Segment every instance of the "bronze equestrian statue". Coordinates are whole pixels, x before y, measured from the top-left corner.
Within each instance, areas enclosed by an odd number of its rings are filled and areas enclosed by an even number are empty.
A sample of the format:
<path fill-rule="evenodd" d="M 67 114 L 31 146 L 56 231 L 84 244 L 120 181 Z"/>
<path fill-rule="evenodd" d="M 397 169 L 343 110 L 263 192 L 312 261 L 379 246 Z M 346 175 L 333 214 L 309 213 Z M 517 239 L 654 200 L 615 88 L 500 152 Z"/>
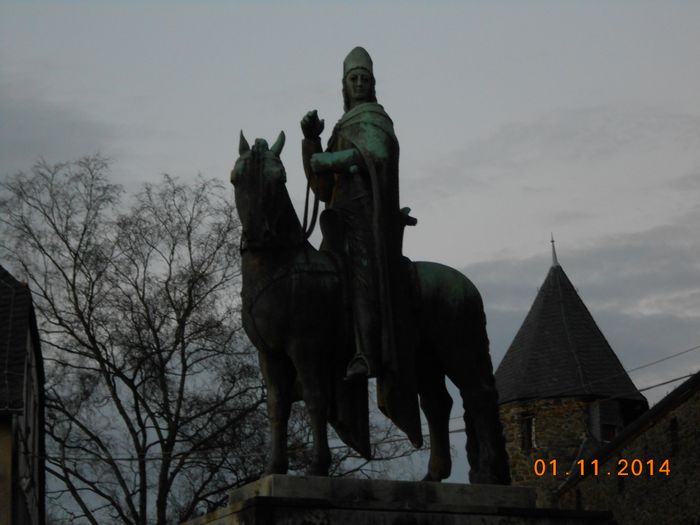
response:
<path fill-rule="evenodd" d="M 268 391 L 268 410 L 272 428 L 271 453 L 267 473 L 286 473 L 288 467 L 287 448 L 287 425 L 292 402 L 299 399 L 299 391 L 309 411 L 313 430 L 313 459 L 307 474 L 327 476 L 331 458 L 327 438 L 327 422 L 332 424 L 342 441 L 370 460 L 366 377 L 345 380 L 347 364 L 357 355 L 354 322 L 347 314 L 351 311 L 352 277 L 346 279 L 347 267 L 337 252 L 343 249 L 343 223 L 330 214 L 323 231 L 332 239 L 330 250 L 316 250 L 308 241 L 286 190 L 286 173 L 280 158 L 285 139 L 283 132 L 270 149 L 264 139 L 257 139 L 251 149 L 241 132 L 238 158 L 231 173 L 238 213 L 242 224 L 243 326 L 257 350 Z M 423 443 L 420 429 L 404 423 L 412 421 L 413 400 L 391 395 L 406 385 L 413 385 L 428 422 L 431 446 L 429 465 L 425 480 L 438 481 L 450 475 L 449 419 L 452 400 L 444 384 L 447 375 L 458 388 L 463 402 L 471 483 L 510 483 L 508 463 L 498 409 L 482 300 L 475 286 L 458 271 L 434 262 L 410 262 L 403 258 L 395 262 L 401 266 L 389 278 L 404 278 L 402 302 L 405 310 L 393 319 L 411 319 L 410 326 L 396 326 L 398 334 L 406 333 L 408 337 L 397 337 L 400 358 L 414 363 L 410 377 L 390 378 L 384 391 L 389 403 L 379 406 L 406 433 L 416 447 Z M 384 375 L 397 374 L 396 370 L 382 370 L 383 362 L 376 372 L 380 397 Z"/>

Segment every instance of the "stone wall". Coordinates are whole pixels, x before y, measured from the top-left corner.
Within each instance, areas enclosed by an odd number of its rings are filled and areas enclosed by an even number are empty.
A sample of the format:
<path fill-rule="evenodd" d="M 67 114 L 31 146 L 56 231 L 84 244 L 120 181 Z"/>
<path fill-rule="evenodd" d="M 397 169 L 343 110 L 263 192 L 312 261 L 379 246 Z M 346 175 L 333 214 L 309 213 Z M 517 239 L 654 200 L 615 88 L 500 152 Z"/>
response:
<path fill-rule="evenodd" d="M 500 406 L 500 415 L 506 439 L 506 447 L 509 457 L 513 485 L 535 487 L 538 493 L 538 503 L 545 504 L 550 501 L 549 492 L 561 484 L 565 479 L 585 437 L 589 423 L 589 402 L 579 399 L 544 399 L 538 400 L 509 402 Z M 523 419 L 529 416 L 534 417 L 533 448 L 529 451 L 523 448 Z M 546 467 L 544 474 L 538 477 L 533 469 L 538 458 L 544 460 Z M 557 471 L 555 476 L 552 464 L 552 460 L 556 461 Z"/>
<path fill-rule="evenodd" d="M 700 524 L 700 430 L 700 390 L 698 390 L 680 405 L 661 415 L 639 434 L 631 437 L 604 463 L 600 464 L 598 477 L 590 475 L 573 484 L 561 495 L 559 504 L 563 508 L 574 508 L 592 510 L 612 510 L 619 525 L 669 523 Z M 641 474 L 633 475 L 628 467 L 628 476 L 618 476 L 620 458 L 630 462 L 634 459 L 642 460 L 644 467 Z M 665 459 L 669 460 L 670 472 L 668 476 L 662 473 L 649 474 L 648 460 L 654 460 L 657 469 Z"/>

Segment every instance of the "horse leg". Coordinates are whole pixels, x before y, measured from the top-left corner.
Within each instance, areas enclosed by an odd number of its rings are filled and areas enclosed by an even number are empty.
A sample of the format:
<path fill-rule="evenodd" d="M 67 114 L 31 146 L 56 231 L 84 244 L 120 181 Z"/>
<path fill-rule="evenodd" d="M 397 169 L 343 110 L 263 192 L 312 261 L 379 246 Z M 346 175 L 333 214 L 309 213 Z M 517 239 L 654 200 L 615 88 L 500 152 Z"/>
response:
<path fill-rule="evenodd" d="M 287 448 L 288 424 L 293 398 L 293 390 L 295 378 L 295 373 L 292 363 L 284 353 L 280 352 L 272 357 L 264 352 L 259 352 L 259 360 L 267 388 L 268 399 L 267 403 L 268 415 L 271 427 L 271 454 L 265 470 L 265 474 L 286 474 L 288 470 L 288 453 Z"/>
<path fill-rule="evenodd" d="M 433 367 L 423 367 L 421 371 L 422 376 L 419 381 L 420 404 L 428 422 L 430 438 L 430 455 L 428 471 L 423 481 L 440 481 L 448 477 L 451 472 L 451 457 L 449 437 L 449 419 L 453 401 L 446 388 L 444 374 Z"/>
<path fill-rule="evenodd" d="M 307 348 L 304 352 L 291 350 L 290 355 L 294 361 L 300 378 L 303 391 L 303 398 L 311 420 L 313 440 L 312 461 L 306 472 L 307 475 L 322 476 L 327 476 L 330 468 L 331 458 L 327 433 L 329 389 L 326 387 L 329 376 L 327 367 L 323 366 L 324 360 L 321 352 L 308 352 L 309 348 L 319 348 L 319 344 L 309 344 L 297 343 L 294 350 L 300 350 L 303 345 Z"/>
<path fill-rule="evenodd" d="M 498 398 L 488 348 L 488 339 L 484 334 L 472 348 L 471 360 L 461 366 L 451 366 L 448 375 L 458 388 L 463 401 L 465 426 L 467 437 L 466 451 L 470 467 L 469 479 L 471 483 L 510 484 L 510 475 L 502 425 L 499 417 Z"/>
<path fill-rule="evenodd" d="M 467 450 L 469 462 L 472 467 L 469 475 L 470 483 L 510 484 L 510 477 L 507 454 L 505 450 L 505 443 L 502 426 L 500 422 L 496 391 L 488 385 L 481 385 L 481 388 L 473 389 L 465 405 L 465 425 L 468 437 Z"/>

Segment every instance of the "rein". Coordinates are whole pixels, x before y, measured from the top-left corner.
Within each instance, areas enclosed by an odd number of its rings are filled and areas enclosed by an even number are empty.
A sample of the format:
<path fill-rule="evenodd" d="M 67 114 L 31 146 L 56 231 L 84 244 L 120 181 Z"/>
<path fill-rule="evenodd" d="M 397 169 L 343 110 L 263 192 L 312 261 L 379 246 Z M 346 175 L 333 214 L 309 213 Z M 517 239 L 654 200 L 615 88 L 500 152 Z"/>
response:
<path fill-rule="evenodd" d="M 306 240 L 310 237 L 314 230 L 318 213 L 319 203 L 319 198 L 318 194 L 314 191 L 314 201 L 312 215 L 311 219 L 311 223 L 307 230 L 308 209 L 310 188 L 310 182 L 307 181 L 306 195 L 305 199 L 303 224 L 302 229 L 304 237 L 304 240 Z"/>

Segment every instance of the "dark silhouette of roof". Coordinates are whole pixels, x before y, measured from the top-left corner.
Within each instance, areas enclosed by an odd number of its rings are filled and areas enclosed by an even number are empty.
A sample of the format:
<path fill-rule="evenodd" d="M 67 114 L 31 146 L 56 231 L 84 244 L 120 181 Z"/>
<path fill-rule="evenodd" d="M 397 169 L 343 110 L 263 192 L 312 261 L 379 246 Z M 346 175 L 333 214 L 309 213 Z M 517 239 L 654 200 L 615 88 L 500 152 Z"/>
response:
<path fill-rule="evenodd" d="M 600 447 L 591 454 L 590 459 L 598 459 L 601 465 L 620 451 L 627 447 L 631 442 L 661 421 L 670 413 L 693 397 L 696 393 L 700 392 L 700 372 L 697 372 L 626 427 L 610 442 Z M 577 471 L 556 489 L 558 495 L 585 479 L 589 472 L 582 476 Z"/>
<path fill-rule="evenodd" d="M 44 427 L 45 423 L 44 371 L 40 343 L 31 292 L 27 285 L 18 281 L 0 265 L 0 417 L 12 417 L 24 411 L 25 370 L 29 352 L 33 352 L 37 383 L 32 385 L 36 389 L 38 441 L 38 448 L 34 449 L 30 444 L 27 451 L 36 454 L 34 461 L 38 462 L 37 477 L 34 481 L 37 491 L 39 524 L 45 524 L 45 492 L 46 488 Z M 18 450 L 13 444 L 13 450 Z"/>
<path fill-rule="evenodd" d="M 495 374 L 500 403 L 518 400 L 571 397 L 605 398 L 612 397 L 621 400 L 633 400 L 647 406 L 646 400 L 634 385 L 559 263 L 552 243 L 553 263 L 524 321 Z"/>
<path fill-rule="evenodd" d="M 39 341 L 36 331 L 36 327 L 30 290 L 26 285 L 20 283 L 0 265 L 0 412 L 23 410 L 23 394 L 25 367 L 28 349 L 27 341 L 30 336 L 34 338 L 33 345 L 38 345 Z"/>

